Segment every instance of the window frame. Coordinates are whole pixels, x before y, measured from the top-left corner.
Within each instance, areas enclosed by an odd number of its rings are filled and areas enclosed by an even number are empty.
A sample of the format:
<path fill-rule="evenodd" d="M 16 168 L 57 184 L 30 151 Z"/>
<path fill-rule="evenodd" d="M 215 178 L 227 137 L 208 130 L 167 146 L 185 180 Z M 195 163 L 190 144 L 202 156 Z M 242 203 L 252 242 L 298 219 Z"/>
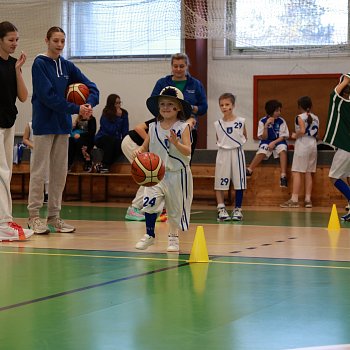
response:
<path fill-rule="evenodd" d="M 71 14 L 72 9 L 69 7 L 75 5 L 72 3 L 83 2 L 88 3 L 92 2 L 96 3 L 101 2 L 106 2 L 106 0 L 94 0 L 87 1 L 73 0 L 64 0 L 62 3 L 62 26 L 66 33 L 68 45 L 67 44 L 64 50 L 65 56 L 70 60 L 87 62 L 92 61 L 96 62 L 97 61 L 103 62 L 107 61 L 141 61 L 152 60 L 169 59 L 175 52 L 182 52 L 185 45 L 185 41 L 183 36 L 184 28 L 184 13 L 183 15 L 184 5 L 183 0 L 178 0 L 180 5 L 180 25 L 179 48 L 176 50 L 171 50 L 171 54 L 168 49 L 168 52 L 153 54 L 148 53 L 142 54 L 111 54 L 93 55 L 95 54 L 77 55 L 73 55 L 72 44 L 77 40 L 73 40 L 71 27 L 75 25 L 72 22 L 77 18 Z M 136 0 L 128 0 L 132 3 Z M 140 0 L 141 3 L 146 1 Z M 112 2 L 114 0 L 107 0 Z M 149 21 L 152 21 L 151 17 Z"/>
<path fill-rule="evenodd" d="M 347 44 L 331 45 L 294 45 L 286 46 L 282 45 L 270 46 L 240 47 L 242 46 L 236 47 L 236 37 L 224 39 L 224 53 L 225 57 L 244 57 L 248 56 L 255 57 L 261 57 L 272 56 L 277 58 L 282 57 L 289 57 L 293 56 L 304 57 L 322 57 L 336 55 L 341 55 L 348 56 L 350 53 L 350 0 L 348 0 L 348 21 Z M 237 13 L 237 0 L 225 0 L 225 28 L 227 33 L 236 33 L 237 27 L 236 21 Z"/>

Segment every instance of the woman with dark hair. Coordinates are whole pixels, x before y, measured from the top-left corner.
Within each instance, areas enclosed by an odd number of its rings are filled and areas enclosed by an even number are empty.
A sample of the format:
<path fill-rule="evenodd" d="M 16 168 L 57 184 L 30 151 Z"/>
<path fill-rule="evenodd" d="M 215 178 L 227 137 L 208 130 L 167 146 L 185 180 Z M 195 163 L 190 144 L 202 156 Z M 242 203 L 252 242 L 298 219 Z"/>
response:
<path fill-rule="evenodd" d="M 100 122 L 100 128 L 95 137 L 95 145 L 99 148 L 103 150 L 103 154 L 102 167 L 95 170 L 103 172 L 108 172 L 111 165 L 122 154 L 121 145 L 122 139 L 128 134 L 129 128 L 128 112 L 124 109 L 120 107 L 122 103 L 119 95 L 115 94 L 110 94 L 107 98 L 106 106 L 104 107 Z"/>
<path fill-rule="evenodd" d="M 21 226 L 13 222 L 12 211 L 12 201 L 10 189 L 10 185 L 12 172 L 13 151 L 15 128 L 14 124 L 17 116 L 16 100 L 23 102 L 28 98 L 28 92 L 23 79 L 21 68 L 26 60 L 26 55 L 22 52 L 17 60 L 13 55 L 18 45 L 19 36 L 17 28 L 10 22 L 5 21 L 0 23 L 0 155 L 1 153 L 0 162 L 0 241 L 22 241 L 27 239 L 33 234 L 32 230 L 23 229 Z"/>

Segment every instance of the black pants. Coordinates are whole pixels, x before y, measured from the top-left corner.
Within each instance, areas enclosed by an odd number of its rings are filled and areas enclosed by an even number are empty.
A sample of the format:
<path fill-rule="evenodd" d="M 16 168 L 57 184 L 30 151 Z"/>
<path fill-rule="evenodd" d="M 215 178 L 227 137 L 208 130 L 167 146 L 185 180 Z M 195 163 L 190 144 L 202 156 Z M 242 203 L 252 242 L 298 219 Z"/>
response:
<path fill-rule="evenodd" d="M 121 148 L 121 140 L 111 136 L 101 136 L 95 143 L 95 145 L 103 150 L 103 164 L 108 167 L 111 166 L 116 159 L 121 156 L 122 153 Z"/>
<path fill-rule="evenodd" d="M 91 154 L 90 153 L 93 146 L 93 140 L 90 135 L 86 133 L 86 134 L 82 133 L 81 135 L 80 133 L 80 138 L 76 139 L 72 137 L 69 137 L 68 159 L 68 166 L 70 167 L 73 163 L 76 158 L 80 160 L 84 160 L 84 158 L 81 150 L 83 146 L 87 146 L 87 153 Z"/>

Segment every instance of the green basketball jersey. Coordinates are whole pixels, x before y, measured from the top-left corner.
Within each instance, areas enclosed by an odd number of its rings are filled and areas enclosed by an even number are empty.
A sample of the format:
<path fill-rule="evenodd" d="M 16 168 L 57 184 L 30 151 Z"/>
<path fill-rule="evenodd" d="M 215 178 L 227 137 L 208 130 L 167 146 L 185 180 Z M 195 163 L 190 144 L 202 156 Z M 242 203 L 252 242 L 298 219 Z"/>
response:
<path fill-rule="evenodd" d="M 346 151 L 350 152 L 350 100 L 346 100 L 342 98 L 334 91 L 330 95 L 330 100 L 326 130 L 325 135 L 323 140 L 324 142 Z"/>

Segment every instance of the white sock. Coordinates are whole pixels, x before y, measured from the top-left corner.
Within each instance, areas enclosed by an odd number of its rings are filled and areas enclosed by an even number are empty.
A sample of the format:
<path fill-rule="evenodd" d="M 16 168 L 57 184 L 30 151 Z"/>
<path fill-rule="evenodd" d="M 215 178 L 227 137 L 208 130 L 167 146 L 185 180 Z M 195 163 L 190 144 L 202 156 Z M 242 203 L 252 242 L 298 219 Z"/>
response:
<path fill-rule="evenodd" d="M 293 202 L 298 202 L 298 194 L 292 194 L 291 199 Z"/>

